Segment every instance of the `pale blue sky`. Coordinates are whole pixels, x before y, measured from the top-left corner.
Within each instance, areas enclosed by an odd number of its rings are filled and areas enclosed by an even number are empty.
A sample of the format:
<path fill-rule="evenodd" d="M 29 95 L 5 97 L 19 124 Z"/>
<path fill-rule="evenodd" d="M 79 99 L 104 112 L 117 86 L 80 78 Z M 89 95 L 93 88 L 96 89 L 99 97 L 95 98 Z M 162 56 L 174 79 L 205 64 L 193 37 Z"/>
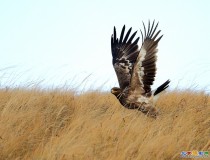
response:
<path fill-rule="evenodd" d="M 209 92 L 210 88 L 210 43 L 210 1 L 206 0 L 201 1 L 193 0 L 179 0 L 169 1 L 165 0 L 157 1 L 153 0 L 147 1 L 130 0 L 128 1 L 119 0 L 115 1 L 109 0 L 103 1 L 91 0 L 87 1 L 83 0 L 74 1 L 68 0 L 21 0 L 17 1 L 13 0 L 0 0 L 0 51 L 1 55 L 0 62 L 0 82 L 1 86 L 10 85 L 14 86 L 36 84 L 40 81 L 43 86 L 59 86 L 66 83 L 72 85 L 78 85 L 90 74 L 91 74 L 80 87 L 81 90 L 84 84 L 89 87 L 98 87 L 104 84 L 104 89 L 109 90 L 113 85 L 117 86 L 117 79 L 111 63 L 111 59 L 110 38 L 115 24 L 119 33 L 124 23 L 127 29 L 132 26 L 134 31 L 142 28 L 142 21 L 147 22 L 149 19 L 159 21 L 159 27 L 164 35 L 159 44 L 158 60 L 157 65 L 157 76 L 153 88 L 163 83 L 166 79 L 171 79 L 171 88 L 179 87 L 184 88 L 191 87 L 202 88 Z"/>

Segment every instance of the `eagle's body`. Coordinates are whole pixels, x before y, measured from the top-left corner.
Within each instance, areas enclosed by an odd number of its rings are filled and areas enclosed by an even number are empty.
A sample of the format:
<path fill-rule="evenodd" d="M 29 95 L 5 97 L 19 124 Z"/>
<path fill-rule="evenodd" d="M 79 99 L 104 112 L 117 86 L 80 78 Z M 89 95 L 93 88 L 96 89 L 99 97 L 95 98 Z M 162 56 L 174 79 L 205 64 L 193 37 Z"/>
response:
<path fill-rule="evenodd" d="M 116 87 L 112 88 L 111 92 L 115 95 L 123 106 L 129 109 L 137 109 L 150 116 L 156 117 L 158 113 L 154 106 L 154 98 L 157 94 L 161 92 L 167 88 L 170 81 L 168 80 L 160 86 L 153 92 L 151 90 L 151 86 L 154 80 L 156 72 L 156 62 L 157 58 L 156 56 L 158 43 L 163 36 L 158 37 L 160 31 L 156 32 L 158 24 L 154 25 L 154 20 L 151 27 L 149 22 L 147 31 L 143 22 L 144 30 L 144 35 L 141 31 L 142 39 L 142 45 L 139 50 L 138 43 L 139 37 L 132 42 L 137 32 L 134 32 L 130 37 L 131 27 L 128 31 L 124 38 L 125 26 L 123 28 L 121 32 L 120 39 L 117 38 L 115 26 L 114 29 L 114 34 L 111 38 L 111 44 L 113 60 L 113 64 L 118 80 L 120 88 Z"/>

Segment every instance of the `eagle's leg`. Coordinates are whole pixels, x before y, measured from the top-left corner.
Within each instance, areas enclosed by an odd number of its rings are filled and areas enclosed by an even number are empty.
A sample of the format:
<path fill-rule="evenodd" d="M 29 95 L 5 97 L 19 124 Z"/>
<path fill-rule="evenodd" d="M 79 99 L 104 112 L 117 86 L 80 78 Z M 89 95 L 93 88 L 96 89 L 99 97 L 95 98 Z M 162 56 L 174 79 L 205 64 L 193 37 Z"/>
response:
<path fill-rule="evenodd" d="M 151 105 L 149 104 L 143 104 L 145 105 L 140 105 L 138 108 L 138 110 L 151 117 L 156 118 L 158 115 L 159 114 L 157 109 Z"/>
<path fill-rule="evenodd" d="M 158 112 L 156 108 L 149 104 L 144 103 L 140 105 L 140 104 L 133 103 L 129 103 L 131 104 L 123 105 L 125 108 L 132 109 L 137 109 L 148 116 L 155 118 L 157 117 L 159 113 Z"/>
<path fill-rule="evenodd" d="M 127 108 L 130 109 L 139 109 L 139 105 L 136 105 L 135 103 L 131 103 L 128 105 L 123 105 Z M 128 107 L 126 107 L 126 106 L 127 106 Z"/>

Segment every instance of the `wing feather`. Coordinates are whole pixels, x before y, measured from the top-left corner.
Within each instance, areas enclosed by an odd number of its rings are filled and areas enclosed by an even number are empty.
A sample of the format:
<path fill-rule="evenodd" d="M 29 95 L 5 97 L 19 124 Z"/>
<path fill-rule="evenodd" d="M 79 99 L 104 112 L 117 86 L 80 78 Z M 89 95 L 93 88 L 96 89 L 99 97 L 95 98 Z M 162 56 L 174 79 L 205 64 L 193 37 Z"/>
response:
<path fill-rule="evenodd" d="M 158 22 L 155 26 L 155 22 L 154 20 L 151 26 L 150 24 L 150 20 L 148 24 L 148 29 L 146 29 L 144 22 L 143 25 L 144 29 L 143 33 L 141 30 L 142 44 L 141 49 L 136 61 L 133 67 L 131 81 L 130 83 L 131 87 L 131 91 L 133 91 L 133 93 L 140 94 L 146 94 L 150 92 L 151 92 L 151 86 L 153 83 L 155 79 L 156 71 L 156 67 L 157 55 L 156 57 L 158 43 L 162 37 L 162 35 L 160 36 L 159 37 L 160 31 L 156 31 L 158 26 Z"/>
<path fill-rule="evenodd" d="M 134 41 L 134 37 L 136 36 L 137 31 L 135 32 L 130 36 L 130 34 L 132 30 L 132 28 L 129 29 L 126 34 L 125 33 L 125 25 L 124 25 L 121 32 L 120 37 L 120 39 L 118 40 L 115 26 L 114 28 L 114 32 L 111 38 L 111 47 L 113 60 L 112 61 L 118 80 L 120 88 L 123 89 L 125 89 L 130 84 L 131 74 L 132 69 L 135 62 L 139 53 L 139 48 L 137 44 L 139 40 L 139 37 L 137 37 Z M 124 33 L 125 34 L 125 38 L 124 35 Z"/>

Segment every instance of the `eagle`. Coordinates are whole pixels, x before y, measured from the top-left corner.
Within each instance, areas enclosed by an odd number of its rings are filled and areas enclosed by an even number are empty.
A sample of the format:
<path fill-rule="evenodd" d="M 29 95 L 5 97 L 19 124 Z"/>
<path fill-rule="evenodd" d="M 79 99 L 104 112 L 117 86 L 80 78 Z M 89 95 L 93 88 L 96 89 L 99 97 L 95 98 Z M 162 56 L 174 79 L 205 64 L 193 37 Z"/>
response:
<path fill-rule="evenodd" d="M 145 114 L 154 118 L 156 118 L 159 113 L 154 104 L 156 99 L 157 95 L 169 87 L 170 80 L 169 79 L 152 92 L 151 87 L 155 79 L 156 73 L 157 50 L 158 52 L 157 46 L 163 35 L 159 35 L 161 30 L 157 31 L 158 25 L 154 20 L 152 23 L 148 22 L 147 30 L 143 21 L 144 31 L 140 30 L 141 34 L 142 41 L 141 48 L 139 48 L 138 43 L 140 37 L 135 38 L 137 31 L 131 34 L 132 26 L 125 35 L 125 24 L 123 27 L 119 38 L 118 40 L 115 26 L 111 39 L 112 63 L 118 79 L 119 87 L 114 87 L 111 89 L 111 93 L 114 94 L 121 104 L 125 107 L 129 109 L 137 109 Z"/>

